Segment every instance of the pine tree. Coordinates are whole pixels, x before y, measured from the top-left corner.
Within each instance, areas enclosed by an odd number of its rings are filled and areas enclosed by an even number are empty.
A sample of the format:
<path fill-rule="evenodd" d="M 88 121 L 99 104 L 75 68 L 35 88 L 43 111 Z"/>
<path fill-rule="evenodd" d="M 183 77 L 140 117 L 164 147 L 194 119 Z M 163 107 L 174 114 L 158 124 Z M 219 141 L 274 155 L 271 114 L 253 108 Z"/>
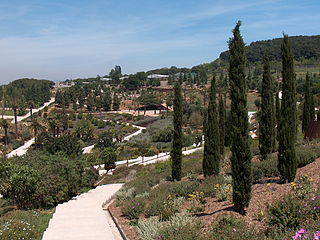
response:
<path fill-rule="evenodd" d="M 297 168 L 297 163 L 295 147 L 296 135 L 297 131 L 296 130 L 297 125 L 296 122 L 296 88 L 293 61 L 293 55 L 291 47 L 289 41 L 288 35 L 284 35 L 283 41 L 281 46 L 282 62 L 282 75 L 283 79 L 282 86 L 282 92 L 281 111 L 279 127 L 279 144 L 278 165 L 278 169 L 281 175 L 283 180 L 287 182 L 293 182 L 295 177 Z"/>
<path fill-rule="evenodd" d="M 310 80 L 309 73 L 307 73 L 306 78 L 305 86 L 304 91 L 304 102 L 303 107 L 302 126 L 302 132 L 305 132 L 311 120 L 312 101 L 312 97 L 310 89 Z"/>
<path fill-rule="evenodd" d="M 246 214 L 244 208 L 248 207 L 251 197 L 252 174 L 251 173 L 251 156 L 248 138 L 248 123 L 247 100 L 247 91 L 245 73 L 245 62 L 244 43 L 241 35 L 240 34 L 240 28 L 241 22 L 239 21 L 236 25 L 233 31 L 233 38 L 230 39 L 229 44 L 230 54 L 229 73 L 231 108 L 232 147 L 231 148 L 232 153 L 231 160 L 231 166 L 233 181 L 233 201 L 235 210 L 242 214 Z"/>
<path fill-rule="evenodd" d="M 261 93 L 261 110 L 260 114 L 259 133 L 260 133 L 259 140 L 259 145 L 261 157 L 265 161 L 268 157 L 268 155 L 272 153 L 273 134 L 273 130 L 272 107 L 273 109 L 272 101 L 273 97 L 272 90 L 272 80 L 270 72 L 270 66 L 269 59 L 266 57 L 264 60 L 263 75 Z"/>
<path fill-rule="evenodd" d="M 182 95 L 181 84 L 180 80 L 175 82 L 174 91 L 174 103 L 173 101 L 174 114 L 173 123 L 174 127 L 173 138 L 172 149 L 170 154 L 172 159 L 172 179 L 178 181 L 182 180 L 181 179 L 181 175 L 182 153 L 182 114 L 183 116 L 182 107 Z"/>
<path fill-rule="evenodd" d="M 225 136 L 226 112 L 224 101 L 224 100 L 221 94 L 219 97 L 219 129 L 220 143 L 219 141 L 220 149 L 220 153 L 222 157 L 224 154 Z"/>
<path fill-rule="evenodd" d="M 206 136 L 204 147 L 204 151 L 203 168 L 204 176 L 215 175 L 219 174 L 220 160 L 220 150 L 219 137 L 218 114 L 216 104 L 215 76 L 214 76 L 211 83 L 210 94 L 207 117 L 206 132 L 205 136 Z"/>

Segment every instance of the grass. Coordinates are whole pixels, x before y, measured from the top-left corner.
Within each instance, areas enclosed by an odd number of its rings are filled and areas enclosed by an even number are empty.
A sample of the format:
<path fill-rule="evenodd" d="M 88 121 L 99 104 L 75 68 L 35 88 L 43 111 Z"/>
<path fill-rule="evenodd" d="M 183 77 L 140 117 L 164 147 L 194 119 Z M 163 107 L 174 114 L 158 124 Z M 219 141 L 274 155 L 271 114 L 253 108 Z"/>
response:
<path fill-rule="evenodd" d="M 39 240 L 42 239 L 43 232 L 44 232 L 48 225 L 48 223 L 53 214 L 53 210 L 39 211 L 41 210 L 32 210 L 24 211 L 20 210 L 16 210 L 7 213 L 0 217 L 0 239 L 8 239 L 12 240 L 25 239 Z"/>

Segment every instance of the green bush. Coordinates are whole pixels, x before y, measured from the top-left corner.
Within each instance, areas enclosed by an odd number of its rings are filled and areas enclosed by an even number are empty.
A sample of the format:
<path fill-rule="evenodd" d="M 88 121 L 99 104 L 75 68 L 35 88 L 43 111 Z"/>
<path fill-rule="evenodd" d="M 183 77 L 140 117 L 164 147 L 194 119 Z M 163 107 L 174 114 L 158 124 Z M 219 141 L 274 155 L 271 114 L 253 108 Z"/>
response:
<path fill-rule="evenodd" d="M 171 142 L 173 134 L 173 128 L 172 126 L 168 126 L 166 127 L 153 132 L 152 135 L 152 141 L 155 142 Z"/>
<path fill-rule="evenodd" d="M 102 129 L 106 127 L 106 123 L 102 120 L 99 120 L 97 124 L 97 127 L 100 129 Z"/>
<path fill-rule="evenodd" d="M 155 164 L 155 167 L 156 173 L 160 174 L 165 172 L 171 170 L 171 162 L 169 161 L 161 161 L 163 162 L 159 162 Z"/>
<path fill-rule="evenodd" d="M 139 235 L 142 240 L 152 240 L 156 239 L 165 240 L 195 240 L 200 239 L 201 235 L 200 231 L 201 225 L 197 219 L 184 213 L 174 214 L 168 221 L 160 222 L 157 218 L 152 218 L 140 221 L 138 221 L 138 229 Z"/>
<path fill-rule="evenodd" d="M 68 135 L 64 135 L 59 137 L 51 138 L 50 140 L 45 146 L 46 151 L 47 151 L 52 154 L 57 154 L 55 153 L 61 152 L 65 153 L 68 155 L 76 154 L 77 155 L 81 154 L 82 151 L 80 143 L 78 138 Z"/>
<path fill-rule="evenodd" d="M 73 158 L 60 154 L 53 155 L 45 154 L 40 151 L 33 151 L 22 157 L 13 158 L 0 164 L 0 193 L 5 197 L 13 200 L 17 204 L 19 208 L 48 208 L 53 207 L 57 204 L 68 200 L 82 191 L 92 188 L 98 177 L 98 173 L 95 169 L 87 167 L 87 164 L 82 157 Z"/>
<path fill-rule="evenodd" d="M 139 219 L 140 214 L 143 212 L 143 207 L 144 209 L 145 202 L 143 198 L 133 198 L 135 199 L 128 200 L 125 202 L 122 208 L 122 211 L 123 215 L 130 219 Z"/>
<path fill-rule="evenodd" d="M 280 174 L 277 167 L 277 159 L 269 159 L 269 160 L 254 162 L 252 164 L 252 170 L 253 182 L 256 183 L 260 181 L 260 180 L 264 178 L 271 177 L 279 176 Z"/>
<path fill-rule="evenodd" d="M 170 195 L 169 195 L 165 201 L 164 200 L 162 210 L 160 214 L 160 219 L 163 221 L 169 220 L 174 214 L 179 212 L 180 210 L 180 208 L 184 201 L 184 198 L 180 197 L 176 198 Z"/>
<path fill-rule="evenodd" d="M 22 137 L 24 140 L 25 141 L 29 140 L 30 138 L 31 140 L 32 134 L 30 133 L 31 132 L 26 130 L 21 133 Z"/>
<path fill-rule="evenodd" d="M 199 185 L 200 184 L 196 181 L 182 181 L 178 182 L 174 182 L 170 184 L 169 188 L 169 192 L 173 195 L 177 196 L 186 197 L 190 194 L 194 192 L 198 189 Z"/>
<path fill-rule="evenodd" d="M 280 231 L 283 232 L 287 230 L 294 230 L 298 228 L 299 226 L 299 222 L 301 218 L 300 209 L 302 208 L 302 204 L 297 200 L 291 197 L 289 197 L 282 201 L 278 202 L 268 208 L 268 225 L 273 228 L 275 228 Z"/>
<path fill-rule="evenodd" d="M 200 185 L 198 189 L 198 191 L 203 192 L 206 197 L 214 197 L 215 195 L 215 190 L 214 186 L 217 184 L 222 184 L 226 182 L 223 176 L 221 175 L 217 175 L 219 176 L 209 176 L 204 179 L 204 180 Z"/>
<path fill-rule="evenodd" d="M 12 140 L 11 145 L 12 143 L 12 148 L 15 149 L 19 148 L 20 147 L 24 144 L 24 141 L 20 140 Z"/>
<path fill-rule="evenodd" d="M 2 163 L 0 166 L 0 170 L 1 174 L 0 179 L 1 180 L 0 187 L 0 193 L 6 198 L 12 199 L 16 203 L 19 208 L 27 208 L 31 206 L 33 201 L 33 195 L 36 190 L 36 186 L 39 180 L 39 176 L 38 172 L 31 168 L 27 166 L 20 166 L 15 164 L 7 163 Z"/>
<path fill-rule="evenodd" d="M 205 239 L 212 240 L 242 240 L 244 239 L 249 240 L 264 239 L 260 236 L 258 237 L 253 229 L 248 228 L 243 220 L 230 215 L 224 215 L 214 222 Z"/>

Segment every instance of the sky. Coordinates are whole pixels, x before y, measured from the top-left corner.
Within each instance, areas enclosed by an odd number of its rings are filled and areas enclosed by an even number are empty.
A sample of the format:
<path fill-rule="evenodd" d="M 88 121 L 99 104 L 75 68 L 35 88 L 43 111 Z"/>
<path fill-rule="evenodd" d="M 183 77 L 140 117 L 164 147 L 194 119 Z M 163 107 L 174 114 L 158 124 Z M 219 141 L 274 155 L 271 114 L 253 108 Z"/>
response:
<path fill-rule="evenodd" d="M 116 65 L 120 65 L 123 73 L 132 73 L 170 66 L 185 67 L 190 67 L 215 60 L 221 52 L 227 50 L 227 41 L 231 36 L 231 32 L 238 20 L 242 20 L 241 33 L 246 44 L 259 40 L 263 40 L 281 37 L 283 32 L 292 35 L 319 35 L 320 11 L 320 0 L 258 0 L 254 1 L 226 0 L 92 0 L 0 0 L 0 84 L 7 83 L 16 79 L 25 77 L 58 81 L 83 77 L 105 76 Z"/>

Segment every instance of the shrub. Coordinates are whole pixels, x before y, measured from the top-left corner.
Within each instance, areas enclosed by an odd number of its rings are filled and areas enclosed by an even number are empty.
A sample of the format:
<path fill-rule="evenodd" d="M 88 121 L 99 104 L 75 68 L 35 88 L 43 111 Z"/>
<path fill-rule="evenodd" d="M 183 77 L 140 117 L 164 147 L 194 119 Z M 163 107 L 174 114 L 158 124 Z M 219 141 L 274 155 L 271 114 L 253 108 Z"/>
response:
<path fill-rule="evenodd" d="M 146 217 L 155 216 L 160 216 L 163 210 L 163 204 L 165 200 L 166 199 L 160 198 L 157 198 L 153 199 L 145 206 L 144 213 Z"/>
<path fill-rule="evenodd" d="M 172 126 L 168 126 L 166 127 L 153 132 L 152 135 L 152 141 L 155 142 L 171 142 L 173 134 L 173 130 Z"/>
<path fill-rule="evenodd" d="M 183 203 L 184 202 L 184 198 L 181 197 L 177 198 L 169 194 L 167 198 L 163 203 L 162 209 L 160 215 L 160 219 L 163 221 L 169 220 L 174 214 L 179 212 L 180 211 L 180 207 Z"/>
<path fill-rule="evenodd" d="M 58 136 L 60 137 L 51 138 L 50 140 L 45 146 L 46 151 L 47 151 L 52 154 L 57 154 L 55 153 L 61 152 L 65 153 L 68 155 L 76 154 L 77 155 L 81 154 L 82 149 L 78 139 L 79 138 L 68 135 Z"/>
<path fill-rule="evenodd" d="M 213 225 L 209 231 L 206 237 L 208 237 L 205 239 L 214 240 L 244 240 L 242 239 L 250 240 L 261 239 L 256 234 L 254 230 L 247 227 L 243 220 L 241 219 L 236 218 L 230 215 L 224 215 L 219 218 Z"/>
<path fill-rule="evenodd" d="M 97 126 L 100 130 L 101 129 L 106 127 L 106 123 L 102 120 L 98 120 Z"/>
<path fill-rule="evenodd" d="M 122 188 L 117 192 L 115 196 L 117 200 L 121 202 L 121 201 L 125 201 L 133 198 L 134 196 L 135 189 L 133 186 L 132 188 L 126 189 L 127 188 Z"/>
<path fill-rule="evenodd" d="M 136 198 L 129 200 L 125 202 L 122 208 L 122 211 L 123 215 L 130 219 L 138 219 L 140 215 L 143 211 L 143 210 L 145 203 L 143 199 L 141 198 Z"/>
<path fill-rule="evenodd" d="M 318 157 L 316 153 L 315 152 L 311 150 L 302 149 L 296 153 L 297 157 L 298 166 L 299 168 L 307 165 L 311 163 Z"/>
<path fill-rule="evenodd" d="M 311 192 L 311 183 L 313 180 L 312 178 L 305 176 L 301 176 L 297 181 L 290 183 L 293 190 L 294 190 L 296 198 L 303 199 L 308 198 Z"/>
<path fill-rule="evenodd" d="M 160 222 L 157 218 L 148 218 L 150 219 L 143 220 L 139 220 L 137 225 L 140 238 L 143 240 L 153 240 L 158 238 L 159 236 L 159 228 L 160 230 L 164 222 Z"/>
<path fill-rule="evenodd" d="M 161 173 L 165 172 L 169 170 L 171 170 L 171 162 L 169 161 L 161 161 L 163 162 L 159 162 L 155 164 L 155 167 L 156 173 L 160 174 Z"/>
<path fill-rule="evenodd" d="M 24 144 L 24 141 L 20 140 L 12 140 L 11 145 L 12 143 L 12 148 L 15 149 L 19 148 L 20 147 Z"/>
<path fill-rule="evenodd" d="M 211 197 L 215 196 L 215 192 L 214 185 L 217 184 L 221 184 L 225 183 L 225 180 L 223 176 L 221 175 L 215 176 L 214 175 L 206 177 L 199 187 L 198 190 L 198 191 L 203 192 L 206 197 Z"/>
<path fill-rule="evenodd" d="M 27 166 L 23 166 L 13 165 L 9 163 L 8 165 L 4 165 L 0 166 L 0 169 L 2 173 L 1 176 L 0 191 L 2 195 L 6 198 L 12 199 L 18 206 L 20 208 L 28 208 L 32 203 L 33 199 L 33 195 L 36 190 L 36 185 L 39 179 L 38 173 L 33 169 Z"/>
<path fill-rule="evenodd" d="M 139 220 L 137 226 L 139 235 L 142 240 L 152 240 L 156 239 L 163 240 L 195 240 L 200 238 L 200 230 L 201 226 L 196 218 L 190 216 L 184 213 L 179 213 L 174 215 L 167 221 L 161 222 L 156 218 L 152 218 L 144 220 Z"/>
<path fill-rule="evenodd" d="M 50 208 L 61 202 L 66 201 L 80 192 L 85 189 L 92 188 L 98 177 L 98 173 L 95 169 L 87 167 L 85 161 L 79 156 L 76 158 L 68 158 L 61 154 L 52 155 L 44 154 L 39 151 L 34 151 L 32 154 L 28 154 L 23 157 L 12 158 L 9 162 L 3 162 L 0 166 L 0 193 L 6 197 L 12 199 L 21 208 Z"/>
<path fill-rule="evenodd" d="M 173 182 L 169 187 L 169 192 L 174 195 L 177 196 L 186 197 L 190 194 L 194 192 L 198 189 L 199 185 L 200 184 L 196 181 L 181 181 L 179 182 Z"/>
<path fill-rule="evenodd" d="M 215 195 L 219 202 L 220 201 L 225 201 L 231 198 L 232 194 L 232 184 L 228 183 L 229 184 L 226 183 L 222 184 L 215 184 L 214 187 L 215 191 Z"/>
<path fill-rule="evenodd" d="M 191 205 L 189 209 L 186 211 L 193 213 L 202 212 L 204 209 L 206 201 L 204 198 L 204 193 L 202 192 L 194 192 L 191 194 L 189 194 L 188 199 L 191 203 Z"/>
<path fill-rule="evenodd" d="M 31 139 L 32 135 L 30 132 L 31 131 L 26 131 L 26 130 L 22 132 L 22 137 L 24 141 Z"/>
<path fill-rule="evenodd" d="M 264 160 L 266 161 L 253 162 L 252 165 L 252 170 L 253 182 L 256 183 L 260 181 L 261 179 L 269 177 L 273 177 L 278 176 L 280 175 L 278 169 L 277 164 L 277 160 L 275 159 Z"/>
<path fill-rule="evenodd" d="M 283 232 L 287 230 L 293 230 L 299 227 L 299 221 L 301 218 L 300 210 L 302 206 L 300 202 L 290 196 L 283 201 L 281 201 L 277 203 L 272 206 L 269 206 L 268 211 L 269 217 L 268 221 L 268 225 L 273 228 L 275 228 Z"/>
<path fill-rule="evenodd" d="M 194 217 L 190 216 L 185 213 L 178 213 L 171 217 L 170 220 L 163 225 L 159 232 L 160 236 L 159 239 L 164 240 L 194 240 L 199 239 L 201 235 L 200 233 L 201 225 L 199 221 Z"/>

